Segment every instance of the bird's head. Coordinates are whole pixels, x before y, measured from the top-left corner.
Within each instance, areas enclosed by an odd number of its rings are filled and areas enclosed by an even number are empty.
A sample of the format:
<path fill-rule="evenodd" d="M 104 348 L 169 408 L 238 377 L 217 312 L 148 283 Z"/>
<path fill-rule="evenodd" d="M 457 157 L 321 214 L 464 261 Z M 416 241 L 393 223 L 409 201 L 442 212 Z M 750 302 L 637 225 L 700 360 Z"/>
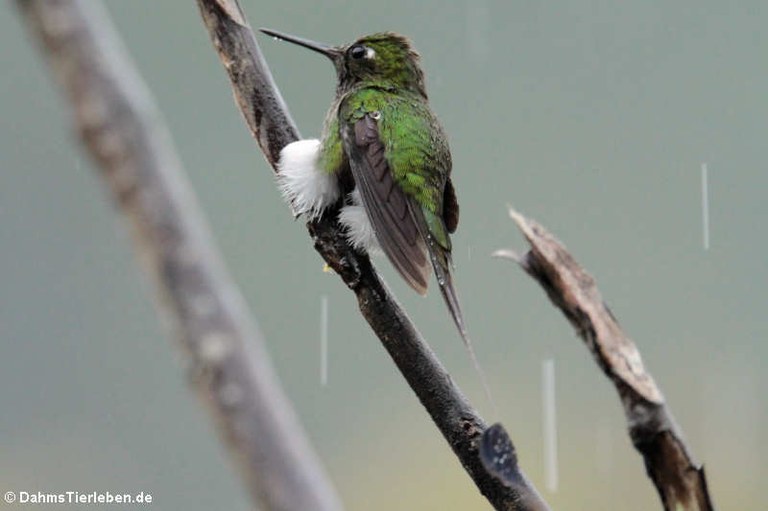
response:
<path fill-rule="evenodd" d="M 423 72 L 420 66 L 420 58 L 409 39 L 402 35 L 390 32 L 378 33 L 362 37 L 350 44 L 341 46 L 331 46 L 267 29 L 260 29 L 264 33 L 318 52 L 329 58 L 336 68 L 340 90 L 348 90 L 360 84 L 379 86 L 396 90 L 407 90 L 416 92 L 426 97 Z"/>

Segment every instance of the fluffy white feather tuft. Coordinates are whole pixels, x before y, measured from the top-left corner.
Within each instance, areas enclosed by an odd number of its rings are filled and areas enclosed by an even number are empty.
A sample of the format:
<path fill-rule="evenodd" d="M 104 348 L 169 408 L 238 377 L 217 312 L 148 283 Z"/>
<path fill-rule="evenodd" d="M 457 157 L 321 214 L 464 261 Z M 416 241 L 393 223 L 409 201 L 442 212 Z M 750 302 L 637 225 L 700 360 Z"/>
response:
<path fill-rule="evenodd" d="M 362 203 L 359 191 L 356 189 L 349 195 L 353 204 L 344 206 L 339 215 L 339 221 L 345 226 L 346 230 L 347 239 L 357 250 L 364 251 L 371 255 L 377 255 L 382 253 L 381 249 L 370 221 Z"/>
<path fill-rule="evenodd" d="M 319 168 L 318 161 L 321 145 L 318 139 L 308 139 L 294 142 L 284 147 L 281 152 L 278 167 L 277 184 L 285 200 L 289 202 L 297 216 L 303 214 L 311 218 L 315 218 L 321 214 L 324 209 L 331 205 L 338 199 L 339 193 L 337 178 Z"/>

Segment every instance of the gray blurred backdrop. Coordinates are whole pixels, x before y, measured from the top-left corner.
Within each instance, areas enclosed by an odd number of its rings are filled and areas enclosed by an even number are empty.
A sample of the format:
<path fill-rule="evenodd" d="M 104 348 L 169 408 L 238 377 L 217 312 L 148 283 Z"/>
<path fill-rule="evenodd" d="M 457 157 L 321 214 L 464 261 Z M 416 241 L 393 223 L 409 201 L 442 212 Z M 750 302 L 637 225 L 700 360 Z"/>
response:
<path fill-rule="evenodd" d="M 423 55 L 432 103 L 450 135 L 462 217 L 455 243 L 457 279 L 470 329 L 500 407 L 500 417 L 491 417 L 481 387 L 438 294 L 422 299 L 405 287 L 382 260 L 377 264 L 419 327 L 458 382 L 489 419 L 502 419 L 515 441 L 525 470 L 556 509 L 658 510 L 657 498 L 629 441 L 617 397 L 559 312 L 519 269 L 488 257 L 495 248 L 525 246 L 504 212 L 507 202 L 550 227 L 597 278 L 604 296 L 640 349 L 663 389 L 698 459 L 705 462 L 713 495 L 721 509 L 761 511 L 768 507 L 763 481 L 768 475 L 766 376 L 768 279 L 766 230 L 768 175 L 766 170 L 768 17 L 765 2 L 558 2 L 556 6 L 530 2 L 344 1 L 241 1 L 254 27 L 266 26 L 336 44 L 373 31 L 392 30 L 410 35 Z M 202 408 L 185 386 L 182 367 L 154 312 L 148 284 L 137 269 L 125 229 L 72 135 L 67 111 L 9 1 L 0 14 L 0 490 L 151 491 L 157 510 L 249 509 L 248 502 Z M 139 68 L 159 102 L 224 255 L 259 322 L 284 385 L 350 510 L 489 509 L 357 312 L 354 298 L 334 275 L 324 273 L 301 222 L 294 222 L 274 187 L 272 176 L 234 105 L 225 75 L 192 1 L 111 0 L 106 2 Z M 319 55 L 259 37 L 278 83 L 305 137 L 317 135 L 335 86 L 332 66 Z M 556 494 L 544 491 L 540 372 L 543 359 L 552 357 L 557 367 L 560 487 Z M 319 384 L 320 296 L 330 297 L 330 373 L 327 388 Z M 711 249 L 703 250 L 700 165 L 708 163 L 711 206 Z"/>

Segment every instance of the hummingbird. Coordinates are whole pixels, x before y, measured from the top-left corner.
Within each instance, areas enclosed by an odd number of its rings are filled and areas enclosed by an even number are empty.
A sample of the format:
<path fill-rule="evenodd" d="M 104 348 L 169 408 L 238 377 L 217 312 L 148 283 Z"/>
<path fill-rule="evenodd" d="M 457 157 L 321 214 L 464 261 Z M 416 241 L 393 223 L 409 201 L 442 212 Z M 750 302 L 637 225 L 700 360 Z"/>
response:
<path fill-rule="evenodd" d="M 321 140 L 303 140 L 290 144 L 283 149 L 278 166 L 278 185 L 296 213 L 316 217 L 340 199 L 345 201 L 338 218 L 345 228 L 349 242 L 359 251 L 383 252 L 407 284 L 422 296 L 426 294 L 431 271 L 435 274 L 438 286 L 490 399 L 490 393 L 469 337 L 452 277 L 451 237 L 458 225 L 459 207 L 451 177 L 452 162 L 447 136 L 429 105 L 420 57 L 408 38 L 392 32 L 378 33 L 362 37 L 348 45 L 332 46 L 268 29 L 260 29 L 263 33 L 325 55 L 334 65 L 337 76 L 336 94 L 325 118 Z"/>

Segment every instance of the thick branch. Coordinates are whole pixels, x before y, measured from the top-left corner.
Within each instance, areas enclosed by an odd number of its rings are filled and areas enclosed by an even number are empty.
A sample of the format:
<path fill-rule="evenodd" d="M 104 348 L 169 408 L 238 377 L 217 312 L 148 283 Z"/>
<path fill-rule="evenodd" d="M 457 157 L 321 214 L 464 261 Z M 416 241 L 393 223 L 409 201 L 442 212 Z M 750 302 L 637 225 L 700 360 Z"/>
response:
<path fill-rule="evenodd" d="M 171 324 L 183 347 L 192 385 L 206 404 L 256 504 L 274 511 L 316 510 L 337 511 L 342 507 L 274 374 L 261 337 L 239 293 L 223 265 L 172 144 L 171 138 L 149 93 L 124 50 L 107 15 L 94 0 L 17 0 L 32 34 L 38 39 L 58 80 L 68 97 L 78 131 L 132 230 L 137 253 L 155 283 L 161 315 Z"/>
<path fill-rule="evenodd" d="M 564 246 L 540 225 L 510 209 L 510 214 L 531 246 L 531 250 L 521 257 L 508 250 L 497 251 L 496 255 L 514 260 L 543 287 L 554 304 L 560 308 L 589 348 L 595 360 L 617 389 L 628 421 L 630 435 L 634 445 L 644 458 L 646 469 L 660 495 L 665 511 L 713 511 L 713 505 L 708 493 L 704 469 L 693 461 L 679 429 L 667 407 L 661 392 L 650 374 L 644 367 L 637 347 L 623 331 L 602 298 L 594 280 L 574 259 L 566 250 Z"/>
<path fill-rule="evenodd" d="M 513 467 L 516 477 L 503 479 L 495 471 L 486 469 L 480 459 L 479 442 L 487 426 L 457 387 L 374 270 L 367 256 L 357 253 L 346 243 L 343 231 L 336 221 L 337 211 L 329 211 L 323 218 L 307 225 L 317 251 L 357 296 L 360 310 L 482 493 L 498 510 L 545 510 L 546 506 L 518 469 L 516 459 Z M 229 75 L 238 105 L 268 161 L 274 168 L 283 147 L 297 139 L 298 135 L 242 12 L 236 0 L 197 0 L 206 26 Z"/>

